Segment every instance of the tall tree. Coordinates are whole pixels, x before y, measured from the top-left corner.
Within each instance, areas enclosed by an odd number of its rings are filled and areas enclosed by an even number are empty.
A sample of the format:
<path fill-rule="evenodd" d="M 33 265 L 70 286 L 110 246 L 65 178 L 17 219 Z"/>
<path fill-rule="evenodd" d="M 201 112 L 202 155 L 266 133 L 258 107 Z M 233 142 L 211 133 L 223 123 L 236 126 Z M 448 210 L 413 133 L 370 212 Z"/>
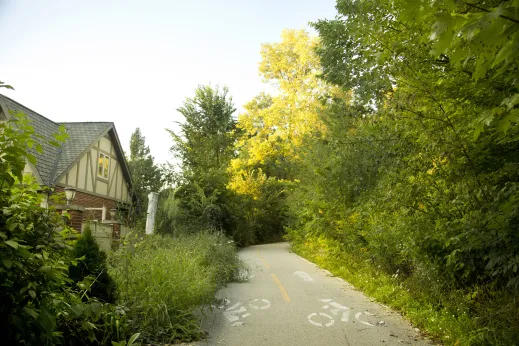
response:
<path fill-rule="evenodd" d="M 245 106 L 245 112 L 239 116 L 238 126 L 242 133 L 236 146 L 239 156 L 232 160 L 230 168 L 231 178 L 228 188 L 240 195 L 247 201 L 245 211 L 248 228 L 253 230 L 252 240 L 256 242 L 278 239 L 283 233 L 286 222 L 286 209 L 285 200 L 287 193 L 295 182 L 295 171 L 300 162 L 300 151 L 306 137 L 319 136 L 324 128 L 318 114 L 324 109 L 320 100 L 335 89 L 318 78 L 322 68 L 315 50 L 318 45 L 318 39 L 301 30 L 284 30 L 281 36 L 281 42 L 262 44 L 259 70 L 264 79 L 278 90 L 275 96 L 260 94 Z"/>
<path fill-rule="evenodd" d="M 145 215 L 148 201 L 147 195 L 151 192 L 158 192 L 163 185 L 161 169 L 154 163 L 154 159 L 150 152 L 149 148 L 145 143 L 145 138 L 141 133 L 140 128 L 136 128 L 136 129 L 131 136 L 130 143 L 130 155 L 128 163 L 133 185 L 133 191 L 139 199 L 141 210 L 140 209 L 141 215 Z"/>
<path fill-rule="evenodd" d="M 173 137 L 174 143 L 172 150 L 181 161 L 184 170 L 194 173 L 210 169 L 225 167 L 232 156 L 232 149 L 234 138 L 233 133 L 235 126 L 235 120 L 233 116 L 235 109 L 226 87 L 222 88 L 207 86 L 200 86 L 196 89 L 194 98 L 186 98 L 183 106 L 177 110 L 185 117 L 185 122 L 180 124 L 181 134 L 177 135 L 173 131 L 167 130 Z"/>
<path fill-rule="evenodd" d="M 180 124 L 180 133 L 178 134 L 171 130 L 166 130 L 171 134 L 173 141 L 172 152 L 180 161 L 182 171 L 173 198 L 178 198 L 177 208 L 179 217 L 183 217 L 195 227 L 201 228 L 208 227 L 220 229 L 231 232 L 229 205 L 230 197 L 225 187 L 228 181 L 227 167 L 230 161 L 234 157 L 235 121 L 233 116 L 235 109 L 226 87 L 199 86 L 195 91 L 195 97 L 187 98 L 182 106 L 178 110 L 186 120 Z"/>
<path fill-rule="evenodd" d="M 256 175 L 260 179 L 271 177 L 278 179 L 292 179 L 291 167 L 297 160 L 299 147 L 306 136 L 316 135 L 323 129 L 318 115 L 322 107 L 320 99 L 332 90 L 329 86 L 317 77 L 322 70 L 315 50 L 318 44 L 318 39 L 301 30 L 284 30 L 281 36 L 281 42 L 262 45 L 261 54 L 262 58 L 259 70 L 265 81 L 274 86 L 278 92 L 276 96 L 261 94 L 245 105 L 245 112 L 239 116 L 238 125 L 243 133 L 237 145 L 241 155 L 232 161 L 231 168 L 233 176 L 230 187 L 241 193 L 254 190 L 257 184 L 250 185 Z"/>

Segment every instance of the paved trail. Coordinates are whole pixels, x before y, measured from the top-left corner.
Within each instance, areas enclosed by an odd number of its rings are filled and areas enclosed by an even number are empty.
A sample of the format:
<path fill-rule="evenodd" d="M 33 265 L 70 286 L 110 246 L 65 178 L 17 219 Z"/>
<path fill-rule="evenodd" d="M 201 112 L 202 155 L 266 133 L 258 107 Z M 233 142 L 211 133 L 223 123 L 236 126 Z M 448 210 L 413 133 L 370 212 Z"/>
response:
<path fill-rule="evenodd" d="M 431 345 L 431 343 L 422 339 L 409 323 L 396 313 L 379 304 L 372 302 L 345 282 L 318 268 L 313 264 L 290 252 L 287 242 L 249 247 L 239 252 L 240 256 L 250 267 L 248 282 L 231 284 L 217 294 L 219 298 L 225 299 L 221 305 L 208 312 L 203 321 L 204 328 L 209 334 L 208 340 L 202 341 L 196 345 L 220 345 L 224 346 L 269 345 L 350 345 L 354 346 L 369 345 Z"/>

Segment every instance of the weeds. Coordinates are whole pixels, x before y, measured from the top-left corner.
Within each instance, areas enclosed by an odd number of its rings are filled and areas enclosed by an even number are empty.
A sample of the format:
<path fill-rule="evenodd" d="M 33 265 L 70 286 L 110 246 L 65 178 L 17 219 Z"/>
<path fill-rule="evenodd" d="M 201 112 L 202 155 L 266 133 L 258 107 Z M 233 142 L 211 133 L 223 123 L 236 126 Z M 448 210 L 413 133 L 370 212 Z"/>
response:
<path fill-rule="evenodd" d="M 143 342 L 157 342 L 192 341 L 202 337 L 199 321 L 194 314 L 199 307 L 212 303 L 217 289 L 233 279 L 240 266 L 235 246 L 223 235 L 208 232 L 175 237 L 154 235 L 145 238 L 113 254 L 111 260 L 113 268 L 111 272 L 120 290 L 120 304 L 126 306 L 128 310 L 127 315 L 131 333 L 140 331 Z"/>

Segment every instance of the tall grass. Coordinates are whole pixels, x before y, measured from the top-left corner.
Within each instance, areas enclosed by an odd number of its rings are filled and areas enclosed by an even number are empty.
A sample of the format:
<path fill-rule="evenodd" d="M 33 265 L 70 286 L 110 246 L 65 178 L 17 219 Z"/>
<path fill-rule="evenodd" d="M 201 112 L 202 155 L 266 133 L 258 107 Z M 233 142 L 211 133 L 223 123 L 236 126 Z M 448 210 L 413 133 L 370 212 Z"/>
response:
<path fill-rule="evenodd" d="M 185 235 L 176 237 L 155 235 L 147 237 L 113 254 L 111 258 L 112 267 L 111 274 L 116 281 L 120 291 L 119 304 L 126 307 L 127 317 L 131 328 L 130 332 L 140 332 L 144 342 L 157 342 L 190 341 L 201 337 L 199 322 L 193 313 L 201 306 L 212 302 L 217 289 L 232 279 L 240 264 L 235 246 L 224 235 L 206 232 L 192 235 Z"/>

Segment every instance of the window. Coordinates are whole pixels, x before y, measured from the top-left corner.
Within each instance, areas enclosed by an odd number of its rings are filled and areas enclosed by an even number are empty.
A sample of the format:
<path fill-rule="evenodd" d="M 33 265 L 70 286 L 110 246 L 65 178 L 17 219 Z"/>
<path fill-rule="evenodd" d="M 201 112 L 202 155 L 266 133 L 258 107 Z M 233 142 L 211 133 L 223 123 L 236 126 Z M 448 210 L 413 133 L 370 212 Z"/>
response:
<path fill-rule="evenodd" d="M 98 166 L 97 176 L 103 178 L 108 179 L 109 169 L 109 164 L 110 160 L 109 156 L 102 153 L 99 153 Z"/>

